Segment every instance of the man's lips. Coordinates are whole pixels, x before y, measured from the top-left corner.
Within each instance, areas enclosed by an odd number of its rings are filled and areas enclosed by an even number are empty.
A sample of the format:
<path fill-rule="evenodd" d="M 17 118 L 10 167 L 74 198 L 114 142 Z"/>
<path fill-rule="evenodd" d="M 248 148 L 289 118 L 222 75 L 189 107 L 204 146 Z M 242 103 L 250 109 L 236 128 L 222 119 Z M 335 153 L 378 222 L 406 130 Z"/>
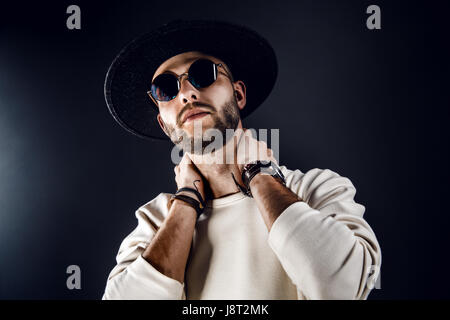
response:
<path fill-rule="evenodd" d="M 208 114 L 210 114 L 211 113 L 198 108 L 197 108 L 195 109 L 194 109 L 187 111 L 183 117 L 182 123 L 188 122 L 195 119 L 200 118 L 207 115 Z"/>
<path fill-rule="evenodd" d="M 202 112 L 197 114 L 196 114 L 187 118 L 185 122 L 185 123 L 188 122 L 192 121 L 196 119 L 201 118 L 204 116 L 208 115 L 210 113 L 206 112 Z"/>

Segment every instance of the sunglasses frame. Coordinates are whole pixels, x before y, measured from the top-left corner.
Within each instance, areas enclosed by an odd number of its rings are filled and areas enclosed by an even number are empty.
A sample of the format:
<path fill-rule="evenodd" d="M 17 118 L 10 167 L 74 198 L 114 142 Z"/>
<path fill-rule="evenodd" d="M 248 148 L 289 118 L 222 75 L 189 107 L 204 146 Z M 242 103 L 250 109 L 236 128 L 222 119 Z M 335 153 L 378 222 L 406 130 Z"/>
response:
<path fill-rule="evenodd" d="M 213 63 L 214 67 L 214 74 L 215 80 L 210 84 L 212 84 L 217 80 L 219 71 L 218 72 L 218 67 L 222 67 L 224 70 L 226 74 L 222 73 L 226 76 L 231 80 L 232 78 L 222 63 L 215 63 L 209 59 L 203 58 L 199 58 L 192 62 L 188 69 L 188 72 L 177 75 L 171 72 L 165 72 L 161 74 L 170 74 L 174 76 L 176 78 L 177 82 L 178 90 L 177 94 L 173 99 L 166 101 L 160 101 L 161 102 L 168 102 L 173 100 L 177 97 L 179 92 L 181 89 L 181 79 L 184 75 L 188 76 L 191 66 L 196 62 L 200 60 L 207 60 Z M 151 92 L 151 90 L 150 89 L 147 93 L 153 102 L 158 108 L 158 105 L 157 100 L 153 96 Z M 191 84 L 193 86 L 197 89 L 192 83 L 188 80 Z M 153 80 L 152 83 L 153 85 Z M 208 87 L 203 87 L 206 88 Z"/>

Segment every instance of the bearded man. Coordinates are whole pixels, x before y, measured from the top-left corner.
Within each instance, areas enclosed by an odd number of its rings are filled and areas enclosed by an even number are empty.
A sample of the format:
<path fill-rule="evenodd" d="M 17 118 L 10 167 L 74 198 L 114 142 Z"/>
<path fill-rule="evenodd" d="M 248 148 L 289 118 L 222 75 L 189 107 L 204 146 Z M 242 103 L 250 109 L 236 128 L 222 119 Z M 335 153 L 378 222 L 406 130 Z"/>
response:
<path fill-rule="evenodd" d="M 259 141 L 243 127 L 242 120 L 257 108 L 271 92 L 277 76 L 277 63 L 274 51 L 265 38 L 248 28 L 224 22 L 203 20 L 188 21 L 176 20 L 137 38 L 121 51 L 110 67 L 105 82 L 106 101 L 113 117 L 126 129 L 137 136 L 156 139 L 168 138 L 185 152 L 181 161 L 174 168 L 177 189 L 175 193 L 162 193 L 136 210 L 137 226 L 122 242 L 117 257 L 117 263 L 108 277 L 103 299 L 366 299 L 378 278 L 381 262 L 381 251 L 373 230 L 363 218 L 365 207 L 354 200 L 356 190 L 350 180 L 328 169 L 312 169 L 305 173 L 280 166 L 274 154 L 264 141 Z M 208 150 L 209 139 L 205 139 L 205 133 L 212 131 L 224 136 L 214 150 Z"/>

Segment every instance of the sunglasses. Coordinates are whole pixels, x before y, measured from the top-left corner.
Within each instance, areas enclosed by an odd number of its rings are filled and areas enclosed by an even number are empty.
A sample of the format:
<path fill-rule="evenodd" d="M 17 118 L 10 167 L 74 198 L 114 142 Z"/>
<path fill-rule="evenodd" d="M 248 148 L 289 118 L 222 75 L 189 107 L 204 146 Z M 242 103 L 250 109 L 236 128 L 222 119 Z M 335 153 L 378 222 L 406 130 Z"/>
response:
<path fill-rule="evenodd" d="M 180 80 L 182 76 L 187 75 L 187 79 L 195 88 L 199 89 L 208 87 L 217 79 L 219 71 L 218 72 L 218 67 L 222 67 L 225 71 L 227 76 L 231 79 L 227 71 L 221 63 L 217 64 L 207 59 L 198 59 L 192 63 L 187 72 L 177 76 L 171 73 L 164 73 L 159 75 L 152 81 L 151 90 L 147 92 L 157 105 L 156 101 L 162 101 L 164 102 L 172 100 L 176 97 L 181 87 L 181 82 Z"/>

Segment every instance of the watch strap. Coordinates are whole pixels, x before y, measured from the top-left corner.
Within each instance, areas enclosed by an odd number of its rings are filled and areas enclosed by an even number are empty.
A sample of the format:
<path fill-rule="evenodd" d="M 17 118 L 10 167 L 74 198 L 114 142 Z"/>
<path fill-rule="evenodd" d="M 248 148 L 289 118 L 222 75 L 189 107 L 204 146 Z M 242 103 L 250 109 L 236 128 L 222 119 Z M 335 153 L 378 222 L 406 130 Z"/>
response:
<path fill-rule="evenodd" d="M 242 174 L 242 179 L 247 188 L 249 188 L 250 184 L 250 182 L 254 177 L 255 176 L 262 171 L 261 168 L 271 167 L 271 163 L 269 160 L 268 162 L 256 161 L 256 162 L 248 164 L 245 166 Z"/>
<path fill-rule="evenodd" d="M 278 180 L 285 186 L 285 178 L 281 170 L 276 163 L 269 161 L 255 161 L 244 166 L 242 174 L 242 180 L 244 183 L 244 187 L 240 186 L 236 181 L 233 176 L 235 182 L 241 190 L 243 192 L 248 196 L 252 197 L 250 187 L 250 183 L 253 178 L 259 173 L 267 174 L 273 177 Z M 269 169 L 266 169 L 270 167 L 272 172 L 268 173 Z"/>

